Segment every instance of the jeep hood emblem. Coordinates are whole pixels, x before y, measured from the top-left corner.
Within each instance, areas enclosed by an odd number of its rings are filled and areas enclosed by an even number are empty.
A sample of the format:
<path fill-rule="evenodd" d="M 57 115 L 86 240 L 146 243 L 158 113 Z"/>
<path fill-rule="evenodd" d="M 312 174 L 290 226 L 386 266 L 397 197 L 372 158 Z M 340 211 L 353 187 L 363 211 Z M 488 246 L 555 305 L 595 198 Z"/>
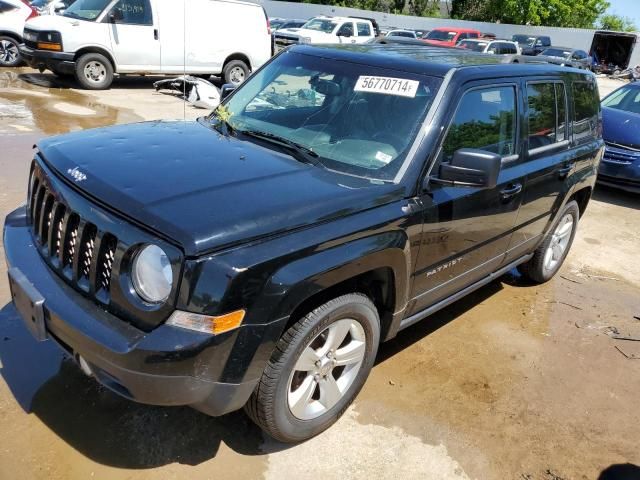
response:
<path fill-rule="evenodd" d="M 78 167 L 76 167 L 72 169 L 68 169 L 67 172 L 75 181 L 76 182 L 80 182 L 86 180 L 87 178 L 86 174 L 85 174 L 78 169 Z"/>

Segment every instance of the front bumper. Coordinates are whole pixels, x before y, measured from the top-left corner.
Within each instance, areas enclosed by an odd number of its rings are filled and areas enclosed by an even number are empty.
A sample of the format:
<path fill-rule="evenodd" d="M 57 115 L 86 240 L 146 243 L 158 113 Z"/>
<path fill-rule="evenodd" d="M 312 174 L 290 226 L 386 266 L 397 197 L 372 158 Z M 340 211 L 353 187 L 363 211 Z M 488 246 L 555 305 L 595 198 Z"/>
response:
<path fill-rule="evenodd" d="M 25 62 L 30 66 L 37 69 L 42 70 L 48 69 L 57 73 L 74 74 L 76 64 L 73 53 L 48 51 L 33 49 L 22 43 L 19 48 L 20 53 Z"/>
<path fill-rule="evenodd" d="M 4 230 L 4 245 L 8 267 L 19 270 L 44 299 L 44 321 L 47 338 L 53 340 L 75 359 L 84 359 L 99 382 L 120 395 L 138 402 L 156 405 L 189 405 L 211 415 L 221 415 L 240 408 L 245 404 L 257 383 L 260 372 L 281 331 L 284 319 L 264 325 L 245 325 L 231 332 L 213 336 L 170 326 L 162 325 L 150 332 L 144 332 L 103 310 L 62 281 L 46 264 L 33 244 L 25 208 L 21 207 L 6 218 Z"/>
<path fill-rule="evenodd" d="M 605 152 L 604 157 L 600 164 L 598 177 L 597 179 L 598 183 L 634 193 L 640 193 L 640 153 L 614 148 L 607 146 Z"/>

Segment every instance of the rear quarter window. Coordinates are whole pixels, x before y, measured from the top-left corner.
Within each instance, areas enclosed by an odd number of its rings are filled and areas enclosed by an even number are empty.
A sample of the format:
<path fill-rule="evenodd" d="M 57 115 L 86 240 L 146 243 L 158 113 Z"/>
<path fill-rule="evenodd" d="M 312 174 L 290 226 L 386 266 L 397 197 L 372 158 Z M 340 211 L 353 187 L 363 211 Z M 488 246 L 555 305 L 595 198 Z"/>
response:
<path fill-rule="evenodd" d="M 599 100 L 598 91 L 595 82 L 573 82 L 572 87 L 574 112 L 573 117 L 573 140 L 579 143 L 587 142 L 596 137 L 597 133 L 599 118 Z"/>

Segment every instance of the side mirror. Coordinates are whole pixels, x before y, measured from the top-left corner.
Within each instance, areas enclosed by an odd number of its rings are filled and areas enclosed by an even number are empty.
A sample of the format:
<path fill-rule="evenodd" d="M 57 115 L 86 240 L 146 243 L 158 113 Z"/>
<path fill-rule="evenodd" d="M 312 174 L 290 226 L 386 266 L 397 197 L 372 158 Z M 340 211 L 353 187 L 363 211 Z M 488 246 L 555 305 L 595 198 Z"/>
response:
<path fill-rule="evenodd" d="M 494 188 L 497 184 L 498 177 L 500 172 L 502 160 L 501 156 L 488 151 L 473 149 L 460 149 L 455 152 L 450 163 L 443 163 L 440 167 L 439 180 L 452 183 L 456 186 L 476 187 L 485 188 Z"/>
<path fill-rule="evenodd" d="M 231 83 L 227 83 L 222 85 L 220 92 L 220 101 L 221 101 L 225 100 L 228 96 L 236 90 L 237 86 Z"/>
<path fill-rule="evenodd" d="M 343 36 L 341 37 L 349 38 L 353 36 L 353 34 L 352 32 L 348 30 L 343 30 L 345 31 L 340 31 L 338 34 L 338 36 Z"/>
<path fill-rule="evenodd" d="M 124 20 L 124 15 L 121 9 L 115 8 L 108 15 L 109 22 L 114 24 L 119 22 L 120 21 Z"/>
<path fill-rule="evenodd" d="M 62 2 L 55 2 L 53 6 L 55 12 L 61 12 L 66 9 L 66 5 Z"/>

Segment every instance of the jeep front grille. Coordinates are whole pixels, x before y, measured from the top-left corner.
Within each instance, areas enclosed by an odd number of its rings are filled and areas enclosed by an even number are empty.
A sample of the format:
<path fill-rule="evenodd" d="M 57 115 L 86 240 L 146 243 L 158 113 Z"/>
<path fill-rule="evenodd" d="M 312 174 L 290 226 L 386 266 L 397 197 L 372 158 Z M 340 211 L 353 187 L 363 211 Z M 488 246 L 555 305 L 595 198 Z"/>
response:
<path fill-rule="evenodd" d="M 85 220 L 77 213 L 73 211 L 48 187 L 41 174 L 33 170 L 32 175 L 36 177 L 30 180 L 31 191 L 29 195 L 28 214 L 31 221 L 34 240 L 44 258 L 50 266 L 71 285 L 104 303 L 108 303 L 114 263 L 118 240 L 112 233 L 102 231 L 94 224 Z"/>

